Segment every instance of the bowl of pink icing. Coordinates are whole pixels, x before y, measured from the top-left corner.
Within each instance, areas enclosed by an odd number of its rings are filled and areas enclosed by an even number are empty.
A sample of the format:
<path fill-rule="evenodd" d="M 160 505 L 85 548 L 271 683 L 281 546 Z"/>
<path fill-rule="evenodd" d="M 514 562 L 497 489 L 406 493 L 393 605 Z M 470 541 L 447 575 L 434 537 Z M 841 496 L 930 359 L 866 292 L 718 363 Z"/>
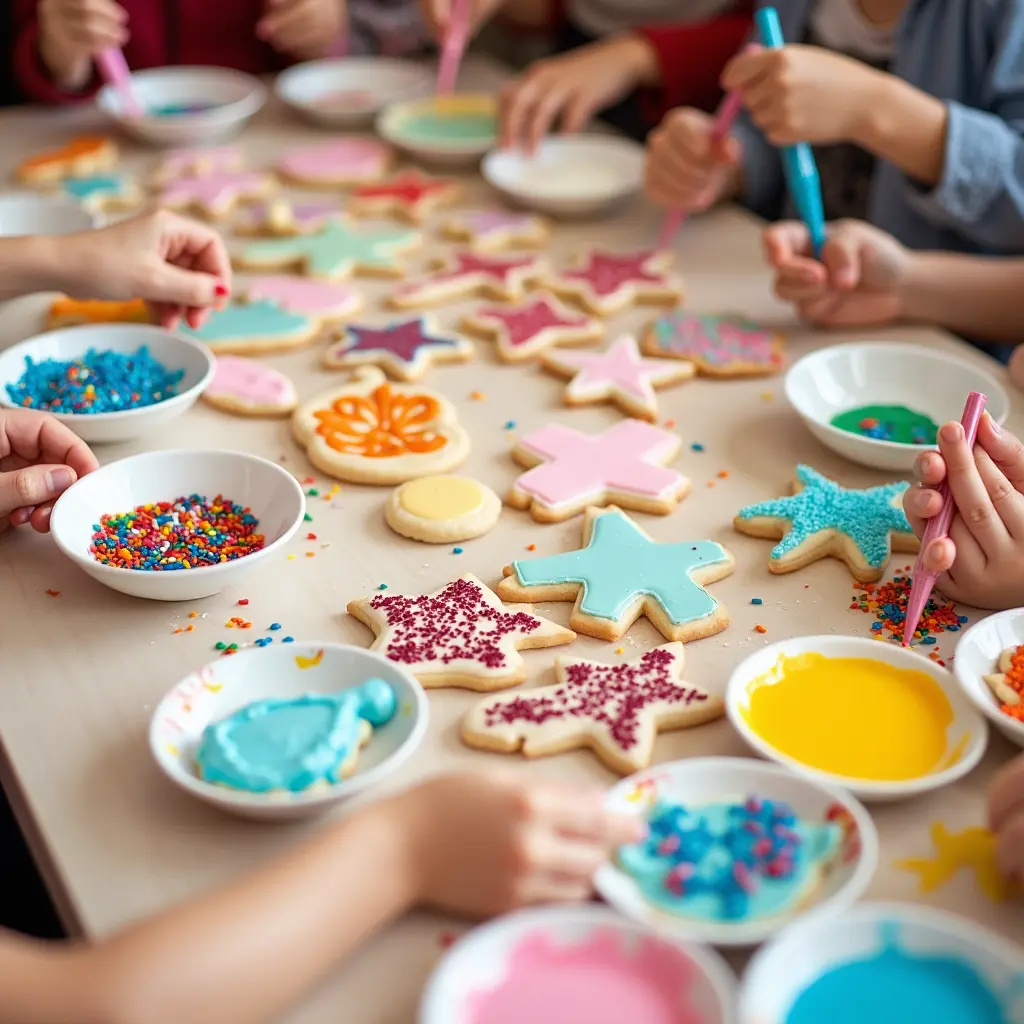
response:
<path fill-rule="evenodd" d="M 714 951 L 656 934 L 606 908 L 593 905 L 573 908 L 549 907 L 507 915 L 473 931 L 452 947 L 432 974 L 420 1003 L 418 1024 L 607 1024 L 731 1024 L 735 1018 L 736 979 L 727 965 Z"/>

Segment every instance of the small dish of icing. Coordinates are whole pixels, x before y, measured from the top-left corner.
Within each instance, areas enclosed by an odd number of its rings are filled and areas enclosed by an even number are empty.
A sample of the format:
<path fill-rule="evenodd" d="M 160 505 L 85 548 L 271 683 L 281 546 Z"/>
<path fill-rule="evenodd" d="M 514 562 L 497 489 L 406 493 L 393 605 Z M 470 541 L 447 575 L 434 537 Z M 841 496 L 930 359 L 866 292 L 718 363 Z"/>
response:
<path fill-rule="evenodd" d="M 460 94 L 393 104 L 387 107 L 377 121 L 378 134 L 395 147 L 410 154 L 433 162 L 452 166 L 474 162 L 496 144 L 498 131 L 497 104 L 493 95 Z"/>
<path fill-rule="evenodd" d="M 280 632 L 264 630 L 229 658 L 223 657 L 185 678 L 160 702 L 150 725 L 150 747 L 159 766 L 172 781 L 191 794 L 225 810 L 249 817 L 284 820 L 318 812 L 376 783 L 399 767 L 416 749 L 425 733 L 429 708 L 421 685 L 398 664 L 365 649 L 336 644 L 284 643 Z"/>
<path fill-rule="evenodd" d="M 742 758 L 694 758 L 651 767 L 622 781 L 607 795 L 606 809 L 643 818 L 649 829 L 643 842 L 621 848 L 596 876 L 596 887 L 606 901 L 627 916 L 664 934 L 725 946 L 748 946 L 760 942 L 793 920 L 817 908 L 836 910 L 852 904 L 869 885 L 877 864 L 878 844 L 876 829 L 864 807 L 842 790 L 804 779 L 776 765 Z"/>
<path fill-rule="evenodd" d="M 712 951 L 652 933 L 604 908 L 594 906 L 575 908 L 548 908 L 514 913 L 471 932 L 449 951 L 430 979 L 420 1005 L 419 1024 L 626 1024 L 724 1024 L 733 1020 L 735 979 L 726 964 Z"/>

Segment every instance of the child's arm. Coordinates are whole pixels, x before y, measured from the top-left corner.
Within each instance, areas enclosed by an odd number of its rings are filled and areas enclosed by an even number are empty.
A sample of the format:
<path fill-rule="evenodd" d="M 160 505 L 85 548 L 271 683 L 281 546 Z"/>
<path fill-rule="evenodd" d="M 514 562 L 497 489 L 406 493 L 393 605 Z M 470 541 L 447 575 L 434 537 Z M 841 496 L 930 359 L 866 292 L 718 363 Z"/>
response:
<path fill-rule="evenodd" d="M 177 1024 L 183 1021 L 216 1020 L 221 1024 L 240 1024 L 273 1019 L 377 930 L 417 903 L 471 918 L 501 913 L 527 903 L 583 900 L 590 895 L 592 875 L 616 845 L 637 841 L 643 834 L 636 821 L 606 814 L 601 791 L 522 782 L 501 775 L 479 774 L 441 777 L 368 807 L 320 832 L 312 841 L 251 876 L 136 925 L 92 948 L 47 945 L 9 937 L 0 941 L 0 1020 L 20 1024 L 90 1024 L 113 1021 Z"/>

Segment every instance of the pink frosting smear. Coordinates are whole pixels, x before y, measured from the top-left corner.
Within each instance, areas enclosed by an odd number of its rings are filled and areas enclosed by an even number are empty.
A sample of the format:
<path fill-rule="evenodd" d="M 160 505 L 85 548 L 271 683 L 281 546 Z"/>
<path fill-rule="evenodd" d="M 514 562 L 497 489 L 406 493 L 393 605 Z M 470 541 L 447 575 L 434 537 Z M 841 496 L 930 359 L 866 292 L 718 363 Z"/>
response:
<path fill-rule="evenodd" d="M 503 981 L 491 990 L 474 993 L 465 1003 L 462 1024 L 705 1024 L 705 1018 L 693 1008 L 688 997 L 697 975 L 695 966 L 682 950 L 650 936 L 629 947 L 617 931 L 606 927 L 595 931 L 586 941 L 575 945 L 559 945 L 543 931 L 526 937 L 513 949 Z"/>

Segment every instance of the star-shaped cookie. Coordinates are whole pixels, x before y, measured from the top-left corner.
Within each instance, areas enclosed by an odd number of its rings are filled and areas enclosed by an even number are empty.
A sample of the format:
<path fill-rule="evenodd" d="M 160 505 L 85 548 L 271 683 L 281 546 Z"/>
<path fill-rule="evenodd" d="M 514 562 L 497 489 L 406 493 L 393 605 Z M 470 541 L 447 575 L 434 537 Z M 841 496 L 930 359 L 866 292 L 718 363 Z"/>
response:
<path fill-rule="evenodd" d="M 569 625 L 580 632 L 609 641 L 618 640 L 642 614 L 669 640 L 690 641 L 712 635 L 726 628 L 729 622 L 727 611 L 704 587 L 732 574 L 734 562 L 730 552 L 711 540 L 695 541 L 656 542 L 618 507 L 603 509 L 587 508 L 584 520 L 582 549 L 532 560 L 518 560 L 503 569 L 506 577 L 497 588 L 498 595 L 506 600 L 575 601 Z"/>
<path fill-rule="evenodd" d="M 350 325 L 342 333 L 339 340 L 329 348 L 324 358 L 324 366 L 330 369 L 344 369 L 358 365 L 372 364 L 379 366 L 395 379 L 406 381 L 417 380 L 435 363 L 465 362 L 473 357 L 473 344 L 457 335 L 441 333 L 428 317 L 420 317 L 380 327 Z"/>
<path fill-rule="evenodd" d="M 628 415 L 650 421 L 656 420 L 658 412 L 655 388 L 691 379 L 696 371 L 691 363 L 641 357 L 635 336 L 627 335 L 614 342 L 608 349 L 600 353 L 551 350 L 541 357 L 545 368 L 571 379 L 564 392 L 564 403 L 571 406 L 610 402 Z"/>
<path fill-rule="evenodd" d="M 682 299 L 682 284 L 667 270 L 671 257 L 663 251 L 650 251 L 622 254 L 594 250 L 587 254 L 582 266 L 561 272 L 546 281 L 547 286 L 559 296 L 576 301 L 586 310 L 597 315 L 613 315 L 635 304 L 675 305 Z"/>
<path fill-rule="evenodd" d="M 422 278 L 403 283 L 391 298 L 391 305 L 401 309 L 429 307 L 480 295 L 503 301 L 513 301 L 522 298 L 528 286 L 546 273 L 546 264 L 539 256 L 497 257 L 463 252 L 438 262 L 436 271 Z"/>
<path fill-rule="evenodd" d="M 217 218 L 229 215 L 239 200 L 263 198 L 273 190 L 273 181 L 266 175 L 259 172 L 235 170 L 171 179 L 164 187 L 159 197 L 160 204 L 175 210 L 191 211 L 210 218 Z"/>
<path fill-rule="evenodd" d="M 526 679 L 526 666 L 518 651 L 570 643 L 576 638 L 573 632 L 535 614 L 529 604 L 504 605 L 493 591 L 472 575 L 466 573 L 432 594 L 411 596 L 383 592 L 350 602 L 347 610 L 377 634 L 371 648 L 406 668 L 427 688 L 455 687 L 488 692 L 513 686 Z"/>
<path fill-rule="evenodd" d="M 723 700 L 683 681 L 684 644 L 675 642 L 654 648 L 636 660 L 611 664 L 564 656 L 555 658 L 556 684 L 484 699 L 464 717 L 461 729 L 462 738 L 471 747 L 509 753 L 520 751 L 528 758 L 543 757 L 589 746 L 611 770 L 626 776 L 650 765 L 657 732 L 696 726 L 721 717 L 724 710 Z"/>
<path fill-rule="evenodd" d="M 537 248 L 546 242 L 550 232 L 546 221 L 533 214 L 513 213 L 502 210 L 485 210 L 464 211 L 446 223 L 443 230 L 447 237 L 468 243 L 473 250 L 480 252 L 491 252 L 508 249 Z"/>
<path fill-rule="evenodd" d="M 464 317 L 461 324 L 463 330 L 493 340 L 496 344 L 498 357 L 504 362 L 513 363 L 526 361 L 553 346 L 585 345 L 597 340 L 603 335 L 604 327 L 600 320 L 572 311 L 549 296 L 543 295 L 517 306 L 484 307 Z"/>
<path fill-rule="evenodd" d="M 428 177 L 413 169 L 401 173 L 384 182 L 360 186 L 353 191 L 349 205 L 349 212 L 355 216 L 365 216 L 374 217 L 392 215 L 413 224 L 420 224 L 437 208 L 450 205 L 457 201 L 462 191 L 461 186 L 453 180 Z"/>
<path fill-rule="evenodd" d="M 762 502 L 741 509 L 733 521 L 735 529 L 750 536 L 782 540 L 771 552 L 768 569 L 775 574 L 793 572 L 829 555 L 843 560 L 855 578 L 863 582 L 873 582 L 881 579 L 892 551 L 916 552 L 919 544 L 902 509 L 902 496 L 910 484 L 898 482 L 861 490 L 845 488 L 805 465 L 799 465 L 792 496 Z"/>

